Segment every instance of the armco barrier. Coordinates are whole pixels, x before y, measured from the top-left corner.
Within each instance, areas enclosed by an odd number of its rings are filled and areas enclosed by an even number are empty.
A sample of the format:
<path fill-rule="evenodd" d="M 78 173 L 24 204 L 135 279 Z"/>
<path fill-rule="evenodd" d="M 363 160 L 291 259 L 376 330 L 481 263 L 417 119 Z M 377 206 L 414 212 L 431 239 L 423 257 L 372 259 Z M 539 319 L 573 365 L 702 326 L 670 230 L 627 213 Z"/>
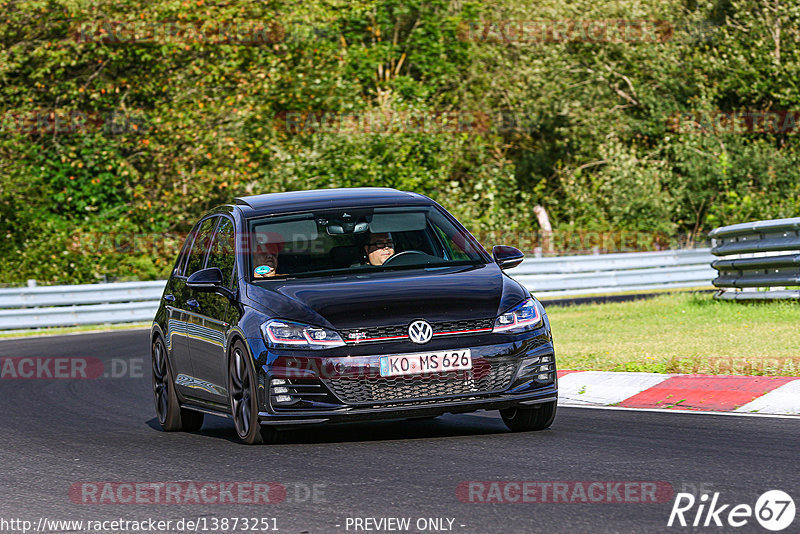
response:
<path fill-rule="evenodd" d="M 133 282 L 106 284 L 47 286 L 0 289 L 0 329 L 19 329 L 40 327 L 149 321 L 154 318 L 166 281 L 153 281 L 151 282 Z"/>
<path fill-rule="evenodd" d="M 588 295 L 603 295 L 626 292 L 666 291 L 684 288 L 711 288 L 711 281 L 717 273 L 709 266 L 713 257 L 708 248 L 698 249 L 634 253 L 629 253 L 526 259 L 518 268 L 508 271 L 510 275 L 523 284 L 538 297 L 543 299 L 567 296 Z"/>
<path fill-rule="evenodd" d="M 721 289 L 715 297 L 722 299 L 736 300 L 800 299 L 800 289 L 790 289 L 800 285 L 800 218 L 782 219 L 751 222 L 717 228 L 708 235 L 712 238 L 712 254 L 723 258 L 714 261 L 711 266 L 719 272 L 713 283 L 716 287 Z"/>
<path fill-rule="evenodd" d="M 508 272 L 541 299 L 575 295 L 604 295 L 623 292 L 642 292 L 688 288 L 711 288 L 710 282 L 716 273 L 710 266 L 711 257 L 709 249 L 558 257 L 548 258 L 526 258 L 521 265 Z M 0 330 L 109 323 L 146 322 L 153 319 L 166 281 L 103 284 L 33 287 L 0 289 Z"/>

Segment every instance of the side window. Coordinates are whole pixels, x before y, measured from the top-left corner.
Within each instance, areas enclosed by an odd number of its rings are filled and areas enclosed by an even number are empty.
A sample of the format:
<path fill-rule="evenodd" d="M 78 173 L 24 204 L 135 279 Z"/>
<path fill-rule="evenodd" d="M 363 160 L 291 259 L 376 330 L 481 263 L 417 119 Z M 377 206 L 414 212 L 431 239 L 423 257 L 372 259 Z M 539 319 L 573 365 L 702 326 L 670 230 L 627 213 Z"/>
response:
<path fill-rule="evenodd" d="M 178 260 L 177 260 L 175 265 L 174 274 L 178 276 L 183 276 L 187 258 L 197 231 L 197 227 L 194 227 L 191 232 L 189 232 L 179 254 Z"/>
<path fill-rule="evenodd" d="M 185 271 L 185 275 L 189 276 L 195 272 L 203 268 L 207 251 L 208 252 L 211 241 L 212 233 L 219 217 L 211 217 L 202 222 L 194 240 Z"/>
<path fill-rule="evenodd" d="M 206 267 L 218 267 L 222 273 L 225 287 L 231 287 L 231 281 L 235 259 L 234 226 L 232 222 L 228 219 L 223 217 L 219 226 L 214 236 L 208 261 Z"/>

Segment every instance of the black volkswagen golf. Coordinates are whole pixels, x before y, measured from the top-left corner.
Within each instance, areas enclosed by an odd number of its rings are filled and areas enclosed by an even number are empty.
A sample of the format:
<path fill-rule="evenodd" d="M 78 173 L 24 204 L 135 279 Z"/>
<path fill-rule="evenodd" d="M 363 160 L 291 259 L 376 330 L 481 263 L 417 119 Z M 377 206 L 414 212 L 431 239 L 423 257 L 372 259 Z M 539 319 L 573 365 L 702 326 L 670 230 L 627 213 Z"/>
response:
<path fill-rule="evenodd" d="M 298 425 L 377 419 L 433 417 L 443 414 L 497 409 L 512 431 L 540 430 L 551 426 L 557 407 L 557 380 L 550 324 L 541 303 L 503 271 L 521 263 L 524 254 L 512 247 L 495 246 L 491 256 L 453 216 L 431 199 L 418 194 L 382 188 L 358 188 L 270 194 L 237 198 L 234 204 L 216 208 L 200 219 L 188 236 L 169 279 L 152 326 L 152 378 L 156 412 L 164 431 L 199 430 L 205 414 L 232 417 L 238 436 L 247 443 L 274 442 L 284 428 Z"/>

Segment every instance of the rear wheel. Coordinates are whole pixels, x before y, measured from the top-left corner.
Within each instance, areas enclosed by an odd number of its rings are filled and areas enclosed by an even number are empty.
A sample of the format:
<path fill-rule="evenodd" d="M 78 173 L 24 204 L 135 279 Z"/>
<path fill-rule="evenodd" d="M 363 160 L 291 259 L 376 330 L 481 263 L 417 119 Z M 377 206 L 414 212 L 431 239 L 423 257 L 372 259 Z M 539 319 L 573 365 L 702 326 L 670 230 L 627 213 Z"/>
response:
<path fill-rule="evenodd" d="M 156 411 L 160 425 L 166 431 L 195 431 L 201 428 L 205 414 L 181 408 L 178 401 L 173 378 L 167 360 L 167 353 L 162 339 L 158 337 L 152 345 L 152 382 Z"/>
<path fill-rule="evenodd" d="M 277 432 L 274 428 L 261 426 L 258 415 L 259 409 L 257 400 L 255 375 L 250 358 L 243 344 L 237 340 L 233 346 L 229 363 L 229 396 L 232 414 L 236 431 L 240 439 L 248 444 L 273 443 L 277 441 Z"/>
<path fill-rule="evenodd" d="M 517 407 L 500 410 L 501 417 L 506 425 L 510 430 L 515 432 L 532 431 L 538 431 L 550 427 L 555 417 L 557 409 L 557 400 L 552 402 L 544 403 L 531 407 Z"/>

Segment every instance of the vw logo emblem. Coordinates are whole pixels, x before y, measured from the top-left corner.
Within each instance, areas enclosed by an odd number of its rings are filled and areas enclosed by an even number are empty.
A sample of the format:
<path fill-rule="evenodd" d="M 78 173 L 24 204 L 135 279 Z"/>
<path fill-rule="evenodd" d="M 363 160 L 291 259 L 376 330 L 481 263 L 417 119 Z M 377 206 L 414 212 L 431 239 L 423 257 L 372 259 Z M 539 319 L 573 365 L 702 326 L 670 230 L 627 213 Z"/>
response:
<path fill-rule="evenodd" d="M 426 321 L 422 320 L 418 320 L 411 323 L 408 330 L 409 337 L 412 342 L 419 344 L 425 344 L 432 338 L 433 332 L 432 326 Z"/>

